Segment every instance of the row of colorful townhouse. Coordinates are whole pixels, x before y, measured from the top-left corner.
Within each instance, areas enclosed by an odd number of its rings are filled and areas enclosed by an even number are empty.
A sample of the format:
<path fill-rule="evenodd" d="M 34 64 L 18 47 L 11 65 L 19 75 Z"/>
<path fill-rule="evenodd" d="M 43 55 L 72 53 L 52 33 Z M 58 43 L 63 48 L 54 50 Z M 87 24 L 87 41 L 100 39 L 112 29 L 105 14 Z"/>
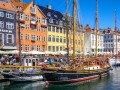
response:
<path fill-rule="evenodd" d="M 10 50 L 10 49 L 14 50 L 19 48 L 19 44 L 18 25 L 18 19 L 19 17 L 20 23 L 20 32 L 21 46 L 21 50 L 26 51 L 34 51 L 32 50 L 44 52 L 45 51 L 54 51 L 52 52 L 60 51 L 64 51 L 66 48 L 66 15 L 62 13 L 51 9 L 51 5 L 47 5 L 47 7 L 40 6 L 35 4 L 33 1 L 28 3 L 23 3 L 23 1 L 21 0 L 4 0 L 4 2 L 1 1 L 0 4 L 0 49 L 6 50 Z M 84 41 L 84 30 L 82 29 L 83 27 L 77 20 L 76 22 L 76 41 L 75 39 L 76 45 L 76 51 L 82 52 L 83 51 Z M 69 47 L 71 51 L 73 48 L 73 29 L 72 25 L 73 23 L 73 17 L 71 16 L 69 16 Z M 20 12 L 20 16 L 18 17 L 18 12 Z"/>

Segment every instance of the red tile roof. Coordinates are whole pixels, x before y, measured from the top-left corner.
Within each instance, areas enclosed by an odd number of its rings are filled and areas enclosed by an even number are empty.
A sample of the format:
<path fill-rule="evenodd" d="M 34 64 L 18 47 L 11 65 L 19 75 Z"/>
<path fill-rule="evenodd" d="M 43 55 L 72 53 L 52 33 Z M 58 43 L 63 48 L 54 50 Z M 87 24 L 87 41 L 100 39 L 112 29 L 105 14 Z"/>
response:
<path fill-rule="evenodd" d="M 15 11 L 9 3 L 4 2 L 0 1 L 0 8 L 5 9 L 11 11 Z"/>

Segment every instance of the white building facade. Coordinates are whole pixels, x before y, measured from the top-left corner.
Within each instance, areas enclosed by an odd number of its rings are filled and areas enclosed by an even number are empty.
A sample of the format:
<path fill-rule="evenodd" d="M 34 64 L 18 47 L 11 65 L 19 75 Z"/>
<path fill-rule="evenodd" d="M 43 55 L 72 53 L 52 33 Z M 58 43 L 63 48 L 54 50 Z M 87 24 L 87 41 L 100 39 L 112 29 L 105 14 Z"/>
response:
<path fill-rule="evenodd" d="M 85 45 L 84 50 L 85 48 L 85 54 L 95 55 L 96 47 L 96 33 L 94 32 L 85 32 Z M 103 54 L 104 50 L 103 37 L 104 37 L 103 34 L 99 33 L 98 32 L 97 39 L 97 54 Z"/>

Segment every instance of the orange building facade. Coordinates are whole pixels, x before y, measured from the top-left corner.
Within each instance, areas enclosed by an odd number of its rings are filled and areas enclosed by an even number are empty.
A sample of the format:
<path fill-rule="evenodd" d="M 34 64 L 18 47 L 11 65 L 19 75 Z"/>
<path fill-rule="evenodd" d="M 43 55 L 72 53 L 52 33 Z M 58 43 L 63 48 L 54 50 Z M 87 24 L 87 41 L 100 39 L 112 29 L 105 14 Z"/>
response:
<path fill-rule="evenodd" d="M 29 51 L 38 51 L 43 52 L 47 50 L 47 23 L 45 15 L 43 14 L 39 8 L 35 5 L 33 1 L 29 3 L 24 3 L 21 1 L 11 0 L 11 2 L 17 11 L 20 11 L 20 18 L 19 16 L 20 22 L 20 30 L 21 36 L 20 34 L 21 44 L 21 50 L 26 52 Z M 16 33 L 16 37 L 17 49 L 19 49 L 19 45 L 18 40 L 19 42 L 18 35 L 18 23 L 16 23 L 16 28 L 17 26 Z M 18 19 L 18 14 L 17 17 Z"/>

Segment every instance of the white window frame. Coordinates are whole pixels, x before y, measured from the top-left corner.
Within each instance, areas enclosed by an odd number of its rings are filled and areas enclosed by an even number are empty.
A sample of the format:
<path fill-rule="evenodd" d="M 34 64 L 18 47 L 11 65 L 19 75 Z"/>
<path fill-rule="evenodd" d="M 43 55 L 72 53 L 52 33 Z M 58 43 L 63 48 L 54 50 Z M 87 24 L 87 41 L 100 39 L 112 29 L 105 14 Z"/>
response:
<path fill-rule="evenodd" d="M 25 20 L 29 20 L 29 15 L 25 15 Z"/>
<path fill-rule="evenodd" d="M 31 45 L 31 51 L 34 51 L 35 49 L 35 45 Z"/>
<path fill-rule="evenodd" d="M 4 28 L 4 21 L 0 21 L 0 26 L 3 26 L 1 27 L 0 28 Z"/>
<path fill-rule="evenodd" d="M 59 42 L 59 36 L 56 36 L 56 42 Z"/>
<path fill-rule="evenodd" d="M 37 45 L 37 51 L 40 51 L 40 45 Z"/>
<path fill-rule="evenodd" d="M 6 28 L 9 29 L 14 29 L 14 23 L 8 22 L 6 22 Z"/>
<path fill-rule="evenodd" d="M 23 40 L 23 34 L 21 32 L 20 37 L 20 39 Z"/>
<path fill-rule="evenodd" d="M 33 25 L 31 25 L 31 30 L 34 31 L 35 31 L 35 26 Z"/>
<path fill-rule="evenodd" d="M 4 47 L 4 34 L 2 33 L 0 33 L 2 36 L 1 41 L 2 39 L 2 44 Z"/>
<path fill-rule="evenodd" d="M 45 36 L 42 36 L 42 41 L 45 41 Z"/>
<path fill-rule="evenodd" d="M 7 12 L 6 14 L 6 18 L 13 19 L 14 19 L 14 14 L 10 13 Z"/>
<path fill-rule="evenodd" d="M 20 13 L 20 15 L 19 19 L 22 20 L 23 20 L 23 13 Z"/>
<path fill-rule="evenodd" d="M 4 17 L 4 12 L 0 11 L 0 17 Z"/>
<path fill-rule="evenodd" d="M 45 32 L 45 28 L 43 26 L 42 28 L 42 32 Z"/>
<path fill-rule="evenodd" d="M 40 32 L 40 27 L 37 27 L 37 31 Z"/>
<path fill-rule="evenodd" d="M 37 41 L 40 41 L 40 36 L 37 36 Z"/>
<path fill-rule="evenodd" d="M 48 46 L 48 51 L 51 51 L 51 46 Z"/>
<path fill-rule="evenodd" d="M 51 42 L 51 35 L 48 35 L 48 42 Z"/>
<path fill-rule="evenodd" d="M 36 41 L 36 35 L 32 34 L 31 36 L 31 40 Z"/>
<path fill-rule="evenodd" d="M 25 40 L 29 40 L 29 34 L 25 34 Z"/>
<path fill-rule="evenodd" d="M 46 25 L 46 19 L 44 18 L 42 18 L 42 24 Z"/>
<path fill-rule="evenodd" d="M 29 25 L 27 23 L 25 26 L 26 31 L 27 30 L 29 30 Z"/>
<path fill-rule="evenodd" d="M 36 8 L 35 7 L 31 7 L 31 13 L 36 14 Z"/>
<path fill-rule="evenodd" d="M 25 51 L 29 51 L 29 45 L 25 45 Z"/>
<path fill-rule="evenodd" d="M 40 18 L 37 17 L 37 22 L 40 23 Z"/>
<path fill-rule="evenodd" d="M 14 35 L 12 34 L 7 34 L 6 40 L 7 42 L 5 43 L 7 43 L 13 44 L 14 42 Z M 13 37 L 11 38 L 12 42 L 10 42 L 12 43 L 8 42 L 8 35 L 11 35 Z"/>

